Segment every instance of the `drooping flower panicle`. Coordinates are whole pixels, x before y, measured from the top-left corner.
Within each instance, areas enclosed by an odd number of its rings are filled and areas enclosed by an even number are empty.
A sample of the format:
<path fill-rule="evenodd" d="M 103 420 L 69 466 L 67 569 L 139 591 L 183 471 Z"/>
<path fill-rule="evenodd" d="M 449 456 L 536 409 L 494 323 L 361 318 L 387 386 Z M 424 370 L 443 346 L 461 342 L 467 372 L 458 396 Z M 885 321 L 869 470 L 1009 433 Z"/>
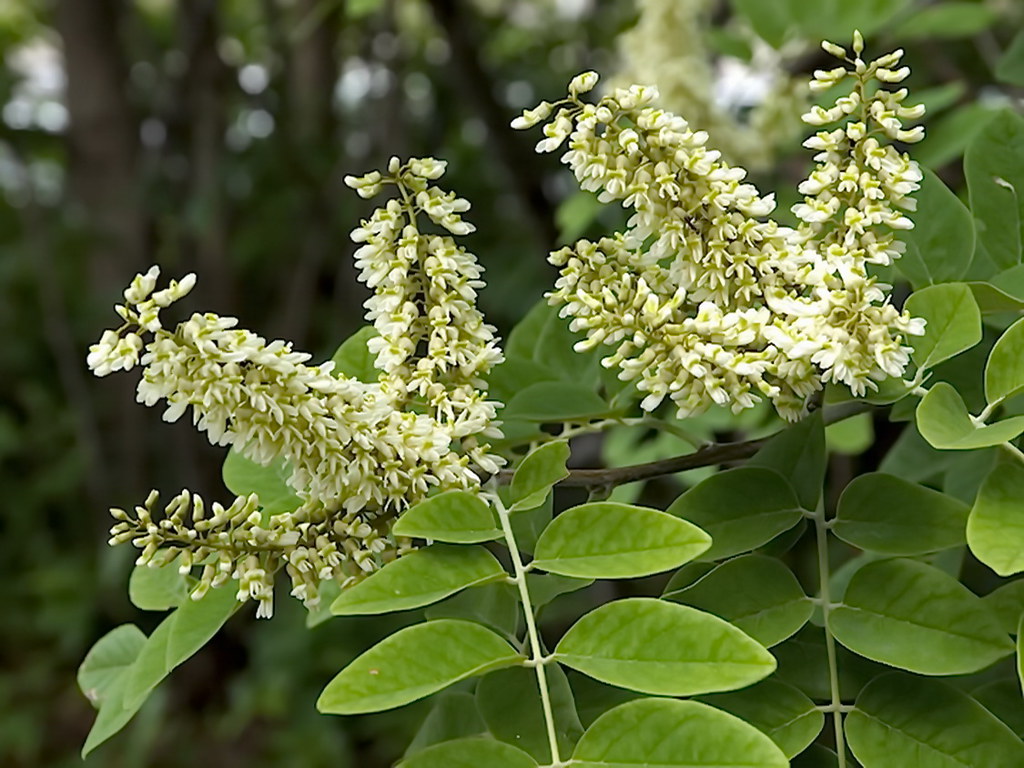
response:
<path fill-rule="evenodd" d="M 909 361 L 905 335 L 923 332 L 923 324 L 890 306 L 885 288 L 866 275 L 864 264 L 883 247 L 894 253 L 893 239 L 867 229 L 878 225 L 905 226 L 910 220 L 889 212 L 874 190 L 883 189 L 886 202 L 909 208 L 908 195 L 921 177 L 916 165 L 872 137 L 846 151 L 879 154 L 879 160 L 863 163 L 864 171 L 843 183 L 855 185 L 834 206 L 846 228 L 840 236 L 806 223 L 794 231 L 766 218 L 774 210 L 774 200 L 743 180 L 747 173 L 722 161 L 718 152 L 707 148 L 708 134 L 692 130 L 686 120 L 653 107 L 655 92 L 644 85 L 615 90 L 594 103 L 583 101 L 578 81 L 592 88 L 596 80 L 589 73 L 574 80 L 567 100 L 525 113 L 514 125 L 525 128 L 549 116 L 538 151 L 551 152 L 568 143 L 562 159 L 574 172 L 583 190 L 595 191 L 603 202 L 619 201 L 633 213 L 624 232 L 594 243 L 584 240 L 550 255 L 562 273 L 548 299 L 587 336 L 580 348 L 606 344 L 615 350 L 602 361 L 647 394 L 641 405 L 649 411 L 669 396 L 682 416 L 693 415 L 716 403 L 738 410 L 754 405 L 758 393 L 770 398 L 783 417 L 799 418 L 812 395 L 830 380 L 845 384 L 857 395 L 883 378 L 900 375 Z M 896 59 L 891 54 L 870 66 L 853 62 L 848 74 L 859 93 L 869 78 Z M 895 131 L 893 116 L 907 116 L 896 108 L 864 107 Z M 906 95 L 875 96 L 884 107 Z"/>
<path fill-rule="evenodd" d="M 151 519 L 155 495 L 133 515 L 115 510 L 114 542 L 130 540 L 143 550 L 139 561 L 158 565 L 177 556 L 185 568 L 202 567 L 197 596 L 229 577 L 240 580 L 240 594 L 260 600 L 260 615 L 269 615 L 273 575 L 283 566 L 292 578 L 294 594 L 315 605 L 321 579 L 343 581 L 373 569 L 407 545 L 389 535 L 393 518 L 435 489 L 479 487 L 478 468 L 493 473 L 502 465 L 485 441 L 501 434 L 483 377 L 502 358 L 493 332 L 474 305 L 482 274 L 474 258 L 447 236 L 418 234 L 415 217 L 420 210 L 449 231 L 470 231 L 458 214 L 469 206 L 425 183 L 443 174 L 444 164 L 429 158 L 391 163 L 387 178 L 377 172 L 349 182 L 365 197 L 391 182 L 401 193 L 352 234 L 366 243 L 357 256 L 363 277 L 376 294 L 366 303 L 380 336 L 370 341 L 381 376 L 370 384 L 335 372 L 333 362 L 309 366 L 310 355 L 238 328 L 236 318 L 197 313 L 171 330 L 164 328 L 160 312 L 192 290 L 193 274 L 155 293 L 158 268 L 136 277 L 116 311 L 125 322 L 118 331 L 107 331 L 90 350 L 88 364 L 98 376 L 143 365 L 137 398 L 148 406 L 166 402 L 165 420 L 175 421 L 191 409 L 194 424 L 215 444 L 228 445 L 262 466 L 284 461 L 288 483 L 303 502 L 298 509 L 263 520 L 255 497 L 240 497 L 226 510 L 216 507 L 212 517 L 183 516 L 186 505 L 201 511 L 202 502 L 184 492 L 167 506 L 161 523 Z M 204 560 L 217 555 L 214 571 Z"/>

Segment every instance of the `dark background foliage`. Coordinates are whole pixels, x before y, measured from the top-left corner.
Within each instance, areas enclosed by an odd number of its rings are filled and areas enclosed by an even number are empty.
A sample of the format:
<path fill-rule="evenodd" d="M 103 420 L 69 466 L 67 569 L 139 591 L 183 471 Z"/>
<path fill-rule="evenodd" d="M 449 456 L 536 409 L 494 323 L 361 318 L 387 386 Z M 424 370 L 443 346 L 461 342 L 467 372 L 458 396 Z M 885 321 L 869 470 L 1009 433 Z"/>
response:
<path fill-rule="evenodd" d="M 74 670 L 91 643 L 114 625 L 133 620 L 148 632 L 160 617 L 137 612 L 125 594 L 132 553 L 106 548 L 107 507 L 137 504 L 152 486 L 170 493 L 184 486 L 224 500 L 219 470 L 223 456 L 185 423 L 170 425 L 134 402 L 132 376 L 94 381 L 83 366 L 86 349 L 114 319 L 111 307 L 133 274 L 156 262 L 171 276 L 194 270 L 201 276 L 189 308 L 231 315 L 268 338 L 285 338 L 325 359 L 361 322 L 364 288 L 355 281 L 348 233 L 371 208 L 342 185 L 342 176 L 383 166 L 390 155 L 432 155 L 449 160 L 448 185 L 472 201 L 478 232 L 468 241 L 489 272 L 484 309 L 504 333 L 539 297 L 554 275 L 543 258 L 565 230 L 589 226 L 561 202 L 574 187 L 552 158 L 533 155 L 533 137 L 506 128 L 519 109 L 562 93 L 566 80 L 585 68 L 612 74 L 617 67 L 616 36 L 637 19 L 633 2 L 510 0 L 10 0 L 0 5 L 0 329 L 0 569 L 5 587 L 0 633 L 0 765 L 73 766 L 94 713 L 75 685 Z M 274 621 L 257 624 L 248 610 L 172 678 L 125 732 L 86 761 L 96 766 L 371 766 L 388 764 L 404 750 L 425 710 L 415 705 L 384 715 L 344 720 L 317 715 L 312 704 L 320 688 L 349 658 L 396 627 L 399 619 L 333 620 L 307 633 L 301 605 L 280 599 Z M 992 90 L 993 70 L 1014 35 L 1015 3 L 989 2 L 992 22 L 980 30 L 932 33 L 908 40 L 878 32 L 871 49 L 904 44 L 915 73 L 912 85 L 935 100 L 924 152 L 952 186 L 959 186 L 959 154 L 992 106 L 1018 94 L 1012 85 Z M 879 461 L 878 447 L 857 457 L 836 455 L 831 469 L 835 488 Z M 809 161 L 794 148 L 763 183 L 793 185 Z M 719 32 L 751 3 L 718 3 L 711 17 Z M 791 66 L 807 73 L 820 63 L 813 44 Z M 891 443 L 901 426 L 880 423 L 881 446 Z M 682 486 L 663 483 L 647 491 L 670 499 Z M 893 2 L 904 11 L 934 4 Z M 726 34 L 715 44 L 735 53 Z"/>

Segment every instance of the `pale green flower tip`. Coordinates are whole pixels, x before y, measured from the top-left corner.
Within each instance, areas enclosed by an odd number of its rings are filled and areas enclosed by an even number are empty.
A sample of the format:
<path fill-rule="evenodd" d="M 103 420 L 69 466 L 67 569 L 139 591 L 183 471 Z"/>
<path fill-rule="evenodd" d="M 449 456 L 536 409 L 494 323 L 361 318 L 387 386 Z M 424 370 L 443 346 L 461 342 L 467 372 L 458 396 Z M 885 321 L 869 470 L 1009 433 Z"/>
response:
<path fill-rule="evenodd" d="M 852 46 L 855 53 L 859 55 L 863 52 L 864 46 L 864 39 L 861 32 L 859 30 L 855 30 L 853 34 L 853 44 Z"/>
<path fill-rule="evenodd" d="M 595 87 L 599 80 L 599 75 L 593 71 L 588 71 L 577 75 L 569 82 L 569 93 L 573 96 L 577 96 L 590 91 Z"/>
<path fill-rule="evenodd" d="M 843 47 L 826 40 L 821 42 L 821 47 L 827 52 L 835 57 L 844 59 L 848 56 L 846 51 Z"/>

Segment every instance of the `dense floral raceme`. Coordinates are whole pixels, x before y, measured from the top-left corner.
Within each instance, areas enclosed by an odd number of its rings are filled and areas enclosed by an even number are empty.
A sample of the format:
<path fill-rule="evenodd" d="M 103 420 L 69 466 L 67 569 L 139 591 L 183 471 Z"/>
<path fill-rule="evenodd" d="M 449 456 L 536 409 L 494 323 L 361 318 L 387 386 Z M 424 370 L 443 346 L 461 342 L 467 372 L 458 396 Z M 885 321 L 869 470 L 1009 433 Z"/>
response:
<path fill-rule="evenodd" d="M 708 134 L 692 130 L 686 120 L 655 107 L 656 90 L 642 86 L 614 90 L 593 104 L 580 98 L 598 82 L 596 73 L 581 74 L 570 83 L 568 99 L 555 104 L 544 102 L 512 123 L 522 129 L 549 119 L 537 151 L 550 152 L 569 144 L 561 159 L 573 170 L 582 188 L 634 211 L 625 232 L 593 242 L 584 240 L 550 255 L 561 274 L 549 299 L 587 338 L 577 346 L 584 350 L 604 343 L 615 350 L 602 361 L 647 394 L 641 407 L 651 411 L 668 396 L 684 418 L 719 403 L 737 411 L 754 405 L 759 394 L 769 398 L 783 417 L 794 419 L 805 413 L 810 397 L 829 381 L 845 385 L 859 396 L 887 377 L 902 375 L 909 359 L 906 335 L 923 333 L 923 324 L 890 305 L 887 287 L 868 274 L 868 264 L 888 264 L 902 249 L 892 232 L 913 226 L 903 212 L 911 209 L 921 173 L 916 164 L 887 141 L 916 142 L 922 129 L 904 129 L 902 120 L 923 115 L 923 107 L 902 107 L 907 91 L 869 90 L 872 80 L 895 84 L 907 76 L 906 68 L 893 70 L 903 53 L 898 51 L 868 63 L 860 58 L 863 43 L 856 35 L 853 58 L 829 42 L 824 47 L 843 61 L 845 66 L 815 73 L 812 91 L 848 82 L 852 88 L 829 109 L 815 108 L 803 119 L 814 125 L 840 124 L 804 142 L 818 151 L 816 168 L 799 190 L 808 197 L 793 210 L 803 223 L 794 230 L 767 218 L 776 203 L 744 180 L 747 172 L 723 162 L 720 153 L 707 147 Z"/>
<path fill-rule="evenodd" d="M 237 319 L 197 313 L 172 329 L 165 328 L 160 312 L 187 294 L 195 283 L 193 274 L 156 292 L 157 268 L 135 278 L 116 310 L 125 323 L 117 330 L 108 330 L 90 350 L 88 365 L 98 375 L 143 366 L 137 399 L 149 406 L 166 402 L 165 420 L 176 421 L 191 407 L 194 424 L 215 444 L 228 445 L 258 464 L 285 463 L 288 483 L 303 503 L 296 509 L 275 514 L 254 496 L 237 498 L 227 510 L 215 504 L 207 516 L 202 500 L 185 491 L 168 504 L 160 521 L 152 519 L 156 493 L 132 513 L 114 509 L 113 542 L 131 541 L 143 550 L 138 561 L 159 566 L 177 557 L 182 570 L 201 569 L 195 597 L 231 578 L 239 579 L 239 599 L 257 598 L 260 615 L 270 615 L 274 573 L 283 567 L 291 577 L 295 596 L 315 605 L 321 580 L 347 581 L 380 565 L 408 545 L 389 534 L 394 517 L 435 489 L 479 487 L 478 469 L 492 474 L 502 465 L 485 440 L 501 436 L 483 376 L 502 359 L 493 330 L 474 306 L 481 273 L 474 257 L 447 236 L 419 232 L 421 214 L 445 231 L 463 235 L 473 229 L 458 216 L 469 204 L 430 184 L 444 172 L 444 163 L 425 157 L 403 164 L 394 158 L 387 171 L 345 180 L 366 198 L 391 185 L 399 194 L 353 232 L 362 279 L 375 291 L 366 307 L 379 335 L 368 342 L 381 375 L 371 384 L 333 372 L 334 363 L 307 365 L 310 356 L 236 327 Z"/>

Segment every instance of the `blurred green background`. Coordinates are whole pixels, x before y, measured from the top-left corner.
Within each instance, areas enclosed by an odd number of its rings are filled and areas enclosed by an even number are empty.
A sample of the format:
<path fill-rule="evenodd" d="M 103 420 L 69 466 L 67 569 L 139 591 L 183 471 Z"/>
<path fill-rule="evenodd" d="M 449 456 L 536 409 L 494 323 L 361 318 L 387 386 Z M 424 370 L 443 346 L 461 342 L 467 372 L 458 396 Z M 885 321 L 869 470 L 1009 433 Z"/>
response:
<path fill-rule="evenodd" d="M 324 359 L 360 325 L 365 289 L 355 281 L 348 233 L 372 207 L 342 185 L 342 176 L 384 166 L 389 156 L 433 155 L 450 161 L 446 184 L 471 201 L 478 232 L 466 241 L 488 270 L 483 307 L 505 335 L 554 279 L 545 254 L 555 244 L 614 226 L 622 216 L 580 193 L 555 158 L 531 152 L 537 137 L 508 130 L 510 119 L 542 98 L 556 99 L 576 72 L 594 68 L 615 82 L 655 81 L 667 107 L 709 131 L 731 159 L 749 165 L 762 189 L 776 189 L 784 212 L 810 162 L 797 118 L 807 98 L 799 83 L 828 60 L 816 45 L 822 35 L 844 42 L 856 26 L 869 36 L 869 54 L 903 46 L 914 72 L 909 87 L 929 105 L 928 137 L 914 154 L 959 189 L 959 159 L 968 141 L 1000 107 L 1019 103 L 1024 86 L 1023 4 L 1016 0 L 929 3 L 922 0 L 830 0 L 816 3 L 812 17 L 798 0 L 194 0 L 0 0 L 0 490 L 0 569 L 5 587 L 0 622 L 0 766 L 74 766 L 94 713 L 75 685 L 75 670 L 91 643 L 112 627 L 131 620 L 149 632 L 161 617 L 134 609 L 125 590 L 133 553 L 106 548 L 107 507 L 137 504 L 153 486 L 168 494 L 187 486 L 214 500 L 227 497 L 219 477 L 223 456 L 185 423 L 170 425 L 134 402 L 132 375 L 94 381 L 83 366 L 87 347 L 116 319 L 110 309 L 131 276 L 156 262 L 172 277 L 194 270 L 201 277 L 189 308 L 233 315 L 263 336 L 287 338 Z M 415 705 L 385 715 L 344 719 L 318 716 L 313 705 L 320 688 L 349 658 L 394 629 L 402 618 L 333 620 L 308 631 L 300 604 L 280 599 L 274 621 L 258 623 L 246 610 L 165 685 L 124 733 L 89 757 L 89 766 L 384 766 L 402 753 L 427 710 Z M 855 468 L 837 465 L 838 483 Z"/>

